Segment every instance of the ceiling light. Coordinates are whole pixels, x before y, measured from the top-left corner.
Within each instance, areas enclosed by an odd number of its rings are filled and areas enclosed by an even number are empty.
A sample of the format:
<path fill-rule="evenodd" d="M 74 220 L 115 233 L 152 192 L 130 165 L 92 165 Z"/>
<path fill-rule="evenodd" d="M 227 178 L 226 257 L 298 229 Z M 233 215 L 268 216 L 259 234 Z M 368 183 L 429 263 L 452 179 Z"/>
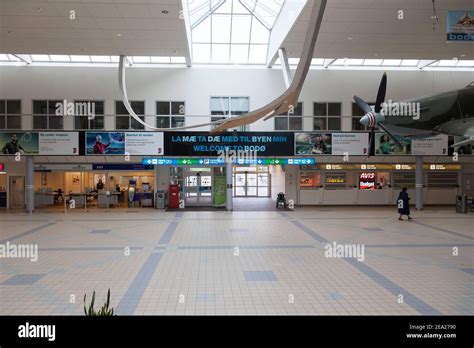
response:
<path fill-rule="evenodd" d="M 353 39 L 351 35 L 350 37 L 349 35 L 348 40 L 352 40 Z"/>
<path fill-rule="evenodd" d="M 39 7 L 35 9 L 37 10 L 36 11 L 40 12 L 43 11 L 43 8 Z"/>
<path fill-rule="evenodd" d="M 121 33 L 117 33 L 116 36 L 121 37 L 122 37 L 122 34 Z"/>
<path fill-rule="evenodd" d="M 167 10 L 162 10 L 162 14 L 167 14 L 170 12 Z"/>
<path fill-rule="evenodd" d="M 7 31 L 8 34 L 12 34 L 14 32 L 10 30 Z"/>

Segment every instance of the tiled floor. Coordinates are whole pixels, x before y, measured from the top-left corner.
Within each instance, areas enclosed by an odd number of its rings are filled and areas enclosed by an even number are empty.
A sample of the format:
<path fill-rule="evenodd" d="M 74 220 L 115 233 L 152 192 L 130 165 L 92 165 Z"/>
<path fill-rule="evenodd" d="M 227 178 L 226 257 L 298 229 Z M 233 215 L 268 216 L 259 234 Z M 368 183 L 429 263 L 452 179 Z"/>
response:
<path fill-rule="evenodd" d="M 135 210 L 132 215 L 123 210 L 114 212 L 41 212 L 30 215 L 23 213 L 0 213 L 0 245 L 38 245 L 39 253 L 37 262 L 24 258 L 0 258 L 0 314 L 83 314 L 83 295 L 96 291 L 98 306 L 105 297 L 107 289 L 111 288 L 111 303 L 118 314 L 212 315 L 219 314 L 281 314 L 314 315 L 474 314 L 474 215 L 454 214 L 453 209 L 445 208 L 414 212 L 414 221 L 399 221 L 393 208 L 338 207 L 300 208 L 294 211 L 234 212 L 163 212 L 152 210 Z M 334 243 L 364 245 L 364 259 L 326 257 L 326 245 Z"/>

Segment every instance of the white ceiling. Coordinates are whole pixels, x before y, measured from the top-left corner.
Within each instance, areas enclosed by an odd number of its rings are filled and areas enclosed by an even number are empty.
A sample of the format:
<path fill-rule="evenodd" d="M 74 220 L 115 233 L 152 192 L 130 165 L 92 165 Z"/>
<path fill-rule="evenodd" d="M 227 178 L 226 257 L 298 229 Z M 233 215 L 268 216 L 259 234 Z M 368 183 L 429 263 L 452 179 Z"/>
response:
<path fill-rule="evenodd" d="M 0 0 L 0 53 L 119 55 L 187 56 L 188 48 L 184 20 L 180 18 L 181 0 Z M 420 59 L 474 59 L 474 43 L 446 43 L 446 19 L 448 9 L 455 10 L 474 9 L 473 0 L 436 0 L 439 18 L 436 32 L 432 27 L 432 0 L 329 0 L 314 56 L 318 58 L 397 58 Z M 282 46 L 287 48 L 291 57 L 299 57 L 308 21 L 310 9 L 306 8 Z M 396 18 L 398 9 L 404 10 L 405 19 L 401 21 Z M 69 19 L 69 10 L 76 10 L 76 20 Z M 163 14 L 162 10 L 168 10 L 169 14 Z"/>

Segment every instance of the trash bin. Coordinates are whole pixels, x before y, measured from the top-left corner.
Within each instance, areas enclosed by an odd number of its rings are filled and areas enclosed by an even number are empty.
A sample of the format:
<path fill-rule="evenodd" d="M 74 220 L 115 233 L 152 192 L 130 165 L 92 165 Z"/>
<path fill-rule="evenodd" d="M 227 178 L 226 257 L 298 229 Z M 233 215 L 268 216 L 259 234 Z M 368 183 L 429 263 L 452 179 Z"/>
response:
<path fill-rule="evenodd" d="M 158 209 L 165 209 L 166 207 L 166 205 L 167 191 L 163 190 L 160 190 L 156 192 L 155 199 L 155 208 Z"/>
<path fill-rule="evenodd" d="M 456 213 L 461 213 L 466 214 L 467 212 L 467 195 L 457 195 L 456 198 Z"/>

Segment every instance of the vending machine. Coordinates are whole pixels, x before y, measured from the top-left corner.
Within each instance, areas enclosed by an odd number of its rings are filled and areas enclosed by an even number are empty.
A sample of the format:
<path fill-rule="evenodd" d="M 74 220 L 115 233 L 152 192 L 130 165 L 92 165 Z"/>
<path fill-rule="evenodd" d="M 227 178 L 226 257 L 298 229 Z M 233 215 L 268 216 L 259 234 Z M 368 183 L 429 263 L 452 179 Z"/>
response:
<path fill-rule="evenodd" d="M 168 205 L 170 209 L 177 209 L 179 208 L 180 194 L 180 188 L 178 184 L 171 184 L 173 185 L 169 185 L 169 205 Z"/>

